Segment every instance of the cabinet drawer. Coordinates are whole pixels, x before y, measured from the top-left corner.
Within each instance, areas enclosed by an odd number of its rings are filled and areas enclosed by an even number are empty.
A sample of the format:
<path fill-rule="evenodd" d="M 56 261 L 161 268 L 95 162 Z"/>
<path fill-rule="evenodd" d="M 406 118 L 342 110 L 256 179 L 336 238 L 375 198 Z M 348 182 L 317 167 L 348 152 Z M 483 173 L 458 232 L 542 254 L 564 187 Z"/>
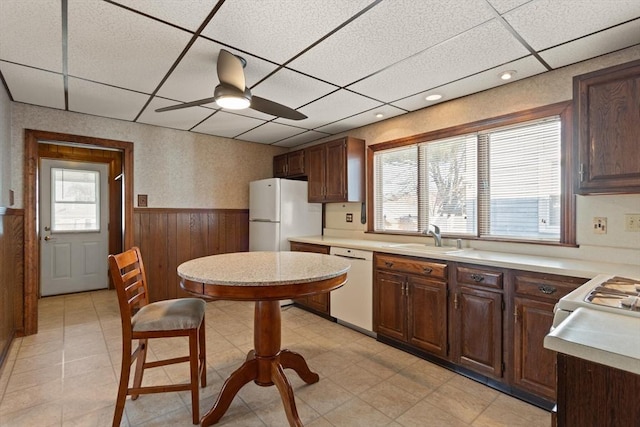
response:
<path fill-rule="evenodd" d="M 295 242 L 290 242 L 290 251 L 311 252 L 325 254 L 330 254 L 330 247 L 328 246 L 314 244 L 308 243 Z"/>
<path fill-rule="evenodd" d="M 516 294 L 527 296 L 531 296 L 543 298 L 551 300 L 557 300 L 574 290 L 579 286 L 587 281 L 587 279 L 568 277 L 566 279 L 555 276 L 553 278 L 542 276 L 516 275 L 514 279 L 514 288 Z"/>
<path fill-rule="evenodd" d="M 503 273 L 499 271 L 484 270 L 478 268 L 458 266 L 456 269 L 456 278 L 458 284 L 465 284 L 501 289 L 503 288 Z"/>
<path fill-rule="evenodd" d="M 437 278 L 444 280 L 447 280 L 447 265 L 443 263 L 425 261 L 406 257 L 400 257 L 385 255 L 376 255 L 375 262 L 375 268 L 384 269 L 407 273 Z"/>

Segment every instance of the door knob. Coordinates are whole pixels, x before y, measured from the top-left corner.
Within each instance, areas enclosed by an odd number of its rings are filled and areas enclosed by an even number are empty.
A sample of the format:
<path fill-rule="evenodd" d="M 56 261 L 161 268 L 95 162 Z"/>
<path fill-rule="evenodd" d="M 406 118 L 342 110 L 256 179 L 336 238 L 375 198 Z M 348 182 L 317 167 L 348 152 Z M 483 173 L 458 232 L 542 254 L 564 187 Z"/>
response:
<path fill-rule="evenodd" d="M 49 235 L 48 235 L 44 237 L 44 240 L 47 241 L 54 239 Z"/>

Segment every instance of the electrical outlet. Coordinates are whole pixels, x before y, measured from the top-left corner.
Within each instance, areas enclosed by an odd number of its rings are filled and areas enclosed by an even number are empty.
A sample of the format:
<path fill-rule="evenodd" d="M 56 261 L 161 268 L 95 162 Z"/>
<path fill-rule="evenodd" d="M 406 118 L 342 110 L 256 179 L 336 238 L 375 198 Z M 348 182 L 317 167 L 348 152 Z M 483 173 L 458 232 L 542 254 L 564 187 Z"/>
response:
<path fill-rule="evenodd" d="M 625 214 L 625 231 L 632 232 L 640 232 L 640 214 Z"/>
<path fill-rule="evenodd" d="M 346 222 L 350 223 L 353 222 L 353 214 L 351 213 L 346 213 Z"/>
<path fill-rule="evenodd" d="M 606 234 L 607 232 L 607 218 L 605 217 L 594 217 L 593 220 L 593 233 L 596 234 Z"/>

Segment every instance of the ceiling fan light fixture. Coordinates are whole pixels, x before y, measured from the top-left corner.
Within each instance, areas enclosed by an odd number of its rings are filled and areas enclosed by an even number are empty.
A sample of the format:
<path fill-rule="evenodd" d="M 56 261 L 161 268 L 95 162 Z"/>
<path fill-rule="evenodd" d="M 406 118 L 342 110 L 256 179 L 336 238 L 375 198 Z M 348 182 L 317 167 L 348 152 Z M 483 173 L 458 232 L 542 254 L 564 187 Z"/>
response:
<path fill-rule="evenodd" d="M 248 89 L 246 89 L 242 92 L 235 88 L 221 84 L 215 87 L 214 95 L 215 101 L 218 106 L 222 108 L 236 110 L 245 109 L 251 106 L 251 95 Z"/>

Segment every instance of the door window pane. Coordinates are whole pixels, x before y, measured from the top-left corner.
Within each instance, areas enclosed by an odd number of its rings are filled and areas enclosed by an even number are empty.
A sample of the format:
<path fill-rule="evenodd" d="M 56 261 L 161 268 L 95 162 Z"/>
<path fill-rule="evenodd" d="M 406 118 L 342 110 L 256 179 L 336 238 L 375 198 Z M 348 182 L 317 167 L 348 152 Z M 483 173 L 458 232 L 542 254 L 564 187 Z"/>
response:
<path fill-rule="evenodd" d="M 58 168 L 51 168 L 52 192 L 52 231 L 100 231 L 99 209 L 100 197 L 99 191 L 100 175 L 99 171 L 93 171 Z"/>

